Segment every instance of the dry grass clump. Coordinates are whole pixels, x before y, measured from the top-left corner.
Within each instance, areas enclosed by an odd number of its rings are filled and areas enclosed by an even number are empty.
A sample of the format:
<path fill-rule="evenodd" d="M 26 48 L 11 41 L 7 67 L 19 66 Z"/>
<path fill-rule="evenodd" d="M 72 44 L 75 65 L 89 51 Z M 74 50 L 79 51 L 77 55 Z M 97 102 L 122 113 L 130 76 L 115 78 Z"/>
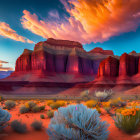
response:
<path fill-rule="evenodd" d="M 95 100 L 88 100 L 90 101 L 86 101 L 85 105 L 90 108 L 92 108 L 96 106 L 98 102 Z"/>

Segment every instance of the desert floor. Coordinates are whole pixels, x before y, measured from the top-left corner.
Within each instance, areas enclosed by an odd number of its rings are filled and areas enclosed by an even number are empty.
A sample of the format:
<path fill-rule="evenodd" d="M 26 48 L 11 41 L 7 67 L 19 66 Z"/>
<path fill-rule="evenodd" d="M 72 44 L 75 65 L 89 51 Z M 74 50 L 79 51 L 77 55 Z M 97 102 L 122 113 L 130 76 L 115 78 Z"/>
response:
<path fill-rule="evenodd" d="M 50 120 L 46 115 L 46 111 L 41 112 L 37 113 L 32 113 L 20 114 L 19 111 L 19 106 L 14 107 L 16 108 L 10 110 L 10 112 L 12 116 L 10 122 L 16 119 L 20 120 L 27 125 L 28 131 L 27 133 L 23 134 L 19 134 L 13 131 L 10 126 L 6 127 L 3 133 L 1 134 L 0 135 L 0 140 L 48 140 L 49 138 L 49 137 L 46 132 L 46 128 L 47 128 L 50 122 Z M 108 122 L 110 125 L 109 130 L 110 132 L 108 140 L 140 140 L 140 130 L 138 130 L 135 134 L 131 134 L 131 135 L 126 134 L 120 130 L 115 126 L 114 121 L 106 112 L 106 111 L 102 109 L 102 112 L 101 119 Z M 36 131 L 32 129 L 30 125 L 35 120 L 41 120 L 43 123 L 44 128 L 40 131 Z M 41 119 L 40 116 L 40 114 L 44 114 L 46 118 L 45 119 Z M 47 109 L 49 108 L 48 106 Z"/>

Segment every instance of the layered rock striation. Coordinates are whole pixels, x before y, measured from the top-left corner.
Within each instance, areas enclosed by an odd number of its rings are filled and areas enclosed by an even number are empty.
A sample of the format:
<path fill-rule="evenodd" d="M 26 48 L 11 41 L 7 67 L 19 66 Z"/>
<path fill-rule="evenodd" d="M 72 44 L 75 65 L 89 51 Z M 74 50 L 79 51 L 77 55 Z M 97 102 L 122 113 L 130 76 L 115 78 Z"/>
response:
<path fill-rule="evenodd" d="M 16 64 L 15 72 L 21 72 L 38 71 L 42 71 L 52 73 L 71 73 L 88 74 L 92 74 L 96 75 L 97 73 L 98 67 L 100 62 L 108 56 L 114 54 L 112 53 L 105 54 L 104 50 L 100 51 L 100 55 L 96 55 L 97 51 L 95 52 L 89 53 L 84 50 L 82 46 L 79 42 L 70 41 L 66 40 L 57 40 L 50 38 L 46 41 L 37 43 L 35 46 L 34 51 L 32 51 L 25 49 L 22 55 L 17 59 Z"/>
<path fill-rule="evenodd" d="M 115 84 L 139 84 L 140 82 L 140 77 L 139 79 L 140 71 L 140 55 L 136 53 L 133 50 L 133 52 L 129 54 L 125 53 L 118 59 L 119 58 L 111 57 L 111 56 L 102 61 L 99 66 L 97 79 L 95 80 L 97 81 L 102 78 L 107 79 L 114 80 L 115 78 Z"/>
<path fill-rule="evenodd" d="M 102 48 L 98 47 L 94 48 L 93 50 L 89 51 L 89 53 L 93 53 L 96 54 L 94 53 L 98 54 L 109 55 L 114 55 L 113 51 L 111 50 L 103 50 Z"/>

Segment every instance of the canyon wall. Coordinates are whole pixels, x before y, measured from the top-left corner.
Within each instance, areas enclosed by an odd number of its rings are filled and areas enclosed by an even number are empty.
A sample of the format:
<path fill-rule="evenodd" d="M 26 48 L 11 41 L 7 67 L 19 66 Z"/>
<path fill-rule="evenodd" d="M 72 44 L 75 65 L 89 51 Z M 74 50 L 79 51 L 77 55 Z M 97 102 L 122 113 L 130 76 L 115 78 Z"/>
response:
<path fill-rule="evenodd" d="M 53 73 L 71 73 L 88 74 L 92 74 L 96 75 L 100 62 L 108 56 L 113 54 L 113 52 L 108 50 L 108 52 L 106 49 L 106 51 L 100 48 L 96 48 L 89 52 L 87 52 L 83 49 L 82 45 L 78 42 L 71 41 L 65 40 L 57 40 L 50 38 L 46 41 L 37 43 L 35 46 L 34 50 L 32 51 L 25 49 L 22 55 L 17 59 L 16 64 L 15 72 L 21 72 L 37 71 L 39 70 L 48 72 Z"/>
<path fill-rule="evenodd" d="M 98 79 L 103 79 L 104 76 L 104 79 L 114 80 L 115 82 L 115 84 L 140 84 L 140 54 L 134 53 L 134 50 L 133 52 L 129 54 L 125 53 L 120 56 L 120 58 L 111 57 L 111 56 L 102 61 L 99 66 L 97 78 L 96 77 L 96 82 L 100 80 Z"/>

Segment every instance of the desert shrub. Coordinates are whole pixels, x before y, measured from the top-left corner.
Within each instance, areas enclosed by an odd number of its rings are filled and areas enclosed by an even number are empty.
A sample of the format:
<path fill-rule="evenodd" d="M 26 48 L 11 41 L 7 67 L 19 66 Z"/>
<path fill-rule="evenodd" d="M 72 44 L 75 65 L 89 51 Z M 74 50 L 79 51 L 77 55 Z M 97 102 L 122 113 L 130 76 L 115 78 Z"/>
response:
<path fill-rule="evenodd" d="M 33 129 L 38 131 L 42 129 L 42 122 L 40 121 L 35 120 L 31 125 L 31 126 Z"/>
<path fill-rule="evenodd" d="M 45 117 L 42 113 L 40 116 L 41 119 L 45 119 Z"/>
<path fill-rule="evenodd" d="M 0 98 L 0 102 L 3 101 L 3 97 L 1 95 Z"/>
<path fill-rule="evenodd" d="M 35 113 L 40 111 L 40 107 L 36 105 L 36 107 L 35 105 L 32 109 L 32 113 L 33 111 Z"/>
<path fill-rule="evenodd" d="M 23 114 L 29 112 L 29 108 L 28 108 L 24 105 L 23 104 L 20 108 L 20 113 Z"/>
<path fill-rule="evenodd" d="M 2 110 L 0 107 L 0 132 L 7 126 L 7 122 L 10 120 L 11 116 L 9 112 L 5 110 Z"/>
<path fill-rule="evenodd" d="M 52 100 L 48 100 L 47 103 L 48 107 L 49 106 L 55 102 Z"/>
<path fill-rule="evenodd" d="M 40 110 L 43 111 L 41 110 L 45 110 L 45 106 L 40 106 Z"/>
<path fill-rule="evenodd" d="M 96 91 L 94 95 L 95 95 L 95 96 L 98 100 L 100 102 L 104 102 L 109 100 L 110 99 L 111 99 L 113 93 L 112 90 L 107 90 L 109 91 L 105 90 L 103 91 Z"/>
<path fill-rule="evenodd" d="M 97 105 L 97 101 L 95 100 L 90 100 L 85 103 L 87 107 L 92 108 L 96 106 Z"/>
<path fill-rule="evenodd" d="M 117 111 L 116 115 L 114 119 L 115 121 L 115 125 L 120 129 L 127 133 L 131 133 L 135 131 L 138 127 L 140 123 L 140 109 L 138 108 L 124 108 L 126 109 L 122 108 L 124 109 Z"/>
<path fill-rule="evenodd" d="M 27 130 L 26 124 L 22 124 L 21 121 L 15 120 L 11 122 L 11 127 L 15 132 L 20 133 L 25 133 Z"/>
<path fill-rule="evenodd" d="M 113 107 L 125 107 L 126 106 L 126 102 L 121 99 L 122 98 L 118 98 L 116 99 L 110 100 L 110 106 Z"/>
<path fill-rule="evenodd" d="M 129 103 L 128 102 L 128 106 L 133 107 L 138 107 L 139 106 L 140 108 L 140 100 L 139 102 L 133 101 Z"/>
<path fill-rule="evenodd" d="M 105 122 L 101 121 L 100 116 L 96 109 L 90 109 L 83 105 L 83 104 L 77 105 L 70 105 L 67 107 L 66 108 L 62 107 L 57 110 L 59 111 L 55 111 L 54 116 L 51 120 L 51 122 L 47 130 L 48 136 L 49 134 L 50 139 L 64 139 L 71 140 L 69 139 L 76 140 L 106 140 L 108 137 L 108 132 L 107 130 L 109 125 Z"/>
<path fill-rule="evenodd" d="M 51 104 L 50 103 L 50 107 L 53 109 L 57 109 L 61 106 L 56 102 L 55 102 Z"/>
<path fill-rule="evenodd" d="M 36 102 L 35 104 L 33 101 L 29 101 L 25 103 L 25 105 L 28 109 L 29 107 L 29 110 L 32 110 L 33 107 L 36 106 Z"/>
<path fill-rule="evenodd" d="M 47 114 L 48 118 L 52 118 L 54 116 L 54 112 L 49 110 L 48 112 L 47 110 Z"/>
<path fill-rule="evenodd" d="M 10 109 L 14 108 L 16 104 L 15 101 L 9 100 L 8 99 L 5 103 L 5 105 L 6 109 L 10 110 Z"/>
<path fill-rule="evenodd" d="M 83 100 L 88 100 L 89 98 L 89 90 L 86 90 L 80 94 L 80 96 L 82 99 Z"/>
<path fill-rule="evenodd" d="M 60 107 L 65 106 L 65 101 L 63 101 L 59 100 L 61 101 L 56 101 L 56 104 L 60 105 L 58 106 Z"/>

